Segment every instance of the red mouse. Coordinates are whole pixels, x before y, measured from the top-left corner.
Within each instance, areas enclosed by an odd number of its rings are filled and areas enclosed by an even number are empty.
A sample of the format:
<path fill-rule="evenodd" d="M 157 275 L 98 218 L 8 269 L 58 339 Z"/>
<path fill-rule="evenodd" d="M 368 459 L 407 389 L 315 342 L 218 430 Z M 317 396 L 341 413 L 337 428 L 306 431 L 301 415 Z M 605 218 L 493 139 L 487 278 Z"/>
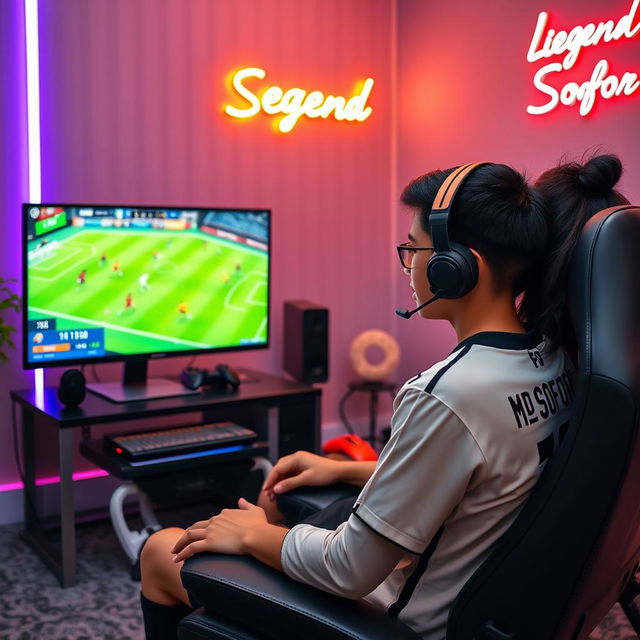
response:
<path fill-rule="evenodd" d="M 323 450 L 325 454 L 334 453 L 341 453 L 353 460 L 360 461 L 377 461 L 378 455 L 371 445 L 359 436 L 354 434 L 347 434 L 332 439 L 326 442 L 323 446 Z"/>

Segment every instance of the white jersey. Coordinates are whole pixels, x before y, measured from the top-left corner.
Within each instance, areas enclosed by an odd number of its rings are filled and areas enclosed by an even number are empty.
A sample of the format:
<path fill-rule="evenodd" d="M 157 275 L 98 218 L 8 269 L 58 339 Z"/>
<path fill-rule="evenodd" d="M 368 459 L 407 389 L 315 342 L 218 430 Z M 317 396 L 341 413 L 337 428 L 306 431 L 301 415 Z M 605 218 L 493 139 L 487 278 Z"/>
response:
<path fill-rule="evenodd" d="M 561 439 L 569 419 L 573 396 L 574 369 L 564 349 L 548 350 L 543 340 L 532 334 L 483 332 L 462 341 L 448 357 L 406 383 L 395 398 L 390 440 L 382 452 L 374 472 L 357 499 L 351 517 L 333 532 L 306 524 L 294 526 L 284 540 L 281 557 L 284 571 L 295 579 L 345 597 L 363 597 L 408 624 L 426 640 L 444 639 L 448 612 L 459 590 L 488 554 L 496 540 L 508 529 L 539 477 L 545 463 Z"/>

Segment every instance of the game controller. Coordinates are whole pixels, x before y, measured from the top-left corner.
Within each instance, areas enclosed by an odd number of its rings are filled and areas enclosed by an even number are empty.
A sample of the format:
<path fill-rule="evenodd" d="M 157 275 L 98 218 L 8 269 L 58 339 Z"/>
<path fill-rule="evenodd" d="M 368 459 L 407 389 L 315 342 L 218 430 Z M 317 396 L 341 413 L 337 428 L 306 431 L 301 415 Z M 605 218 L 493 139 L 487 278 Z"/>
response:
<path fill-rule="evenodd" d="M 354 434 L 347 434 L 332 439 L 326 442 L 323 446 L 323 450 L 325 454 L 334 453 L 339 453 L 344 455 L 353 460 L 360 461 L 377 461 L 378 455 L 371 445 L 359 436 Z"/>
<path fill-rule="evenodd" d="M 219 363 L 213 371 L 197 367 L 187 367 L 182 370 L 180 377 L 182 384 L 189 389 L 195 390 L 202 386 L 231 386 L 234 390 L 238 388 L 240 384 L 240 379 L 238 373 L 227 365 Z"/>

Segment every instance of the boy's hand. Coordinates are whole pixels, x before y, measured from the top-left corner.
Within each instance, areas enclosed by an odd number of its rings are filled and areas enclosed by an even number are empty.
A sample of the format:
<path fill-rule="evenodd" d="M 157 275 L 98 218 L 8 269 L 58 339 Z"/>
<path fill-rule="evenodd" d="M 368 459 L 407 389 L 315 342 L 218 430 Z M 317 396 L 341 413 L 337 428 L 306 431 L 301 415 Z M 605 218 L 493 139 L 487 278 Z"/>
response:
<path fill-rule="evenodd" d="M 275 495 L 287 492 L 301 486 L 326 486 L 340 481 L 344 463 L 333 460 L 304 451 L 300 451 L 282 458 L 273 466 L 264 483 L 262 489 L 273 502 Z"/>
<path fill-rule="evenodd" d="M 212 518 L 194 523 L 177 542 L 170 552 L 175 554 L 174 562 L 181 562 L 195 553 L 207 551 L 221 553 L 241 555 L 249 552 L 246 542 L 248 537 L 262 527 L 270 527 L 263 509 L 249 502 L 241 497 L 238 502 L 239 509 L 225 509 Z"/>

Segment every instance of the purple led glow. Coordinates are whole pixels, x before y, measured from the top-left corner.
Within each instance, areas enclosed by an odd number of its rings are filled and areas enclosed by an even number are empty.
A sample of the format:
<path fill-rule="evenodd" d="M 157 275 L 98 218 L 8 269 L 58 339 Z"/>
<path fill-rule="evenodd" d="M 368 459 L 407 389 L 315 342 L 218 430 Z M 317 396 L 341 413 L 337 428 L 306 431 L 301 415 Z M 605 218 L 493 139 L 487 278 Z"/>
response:
<path fill-rule="evenodd" d="M 72 474 L 72 479 L 75 481 L 107 476 L 109 475 L 106 471 L 99 469 L 86 471 L 76 472 Z M 10 483 L 0 484 L 0 493 L 10 491 L 19 490 L 23 489 L 23 482 L 19 481 Z M 60 476 L 43 477 L 36 480 L 36 486 L 42 486 L 60 483 Z"/>
<path fill-rule="evenodd" d="M 40 81 L 39 46 L 38 0 L 25 0 L 24 10 L 25 20 L 26 75 L 27 81 L 27 126 L 28 160 L 29 203 L 41 203 L 42 180 L 41 175 L 40 97 L 39 89 Z M 34 382 L 37 401 L 41 401 L 43 397 L 44 385 L 44 369 L 35 369 L 34 374 Z"/>
<path fill-rule="evenodd" d="M 0 218 L 3 230 L 2 255 L 0 259 L 0 275 L 5 278 L 20 278 L 21 252 L 20 229 L 20 217 L 21 203 L 26 200 L 28 191 L 27 162 L 26 66 L 24 5 L 20 2 L 3 2 L 0 19 L 0 40 L 4 49 L 0 58 L 0 70 L 3 86 L 0 92 L 0 114 L 4 123 L 0 153 L 0 173 L 2 177 L 0 188 Z M 2 365 L 3 399 L 2 403 L 3 417 L 2 430 L 3 448 L 0 452 L 0 481 L 14 480 L 11 440 L 12 436 L 7 426 L 11 423 L 5 418 L 9 409 L 8 388 L 13 387 L 22 377 L 19 358 L 20 330 L 18 316 L 11 313 L 5 320 L 18 327 L 18 333 L 13 336 L 17 347 L 15 351 L 8 350 L 10 361 Z M 16 293 L 20 293 L 19 284 L 10 286 Z"/>

